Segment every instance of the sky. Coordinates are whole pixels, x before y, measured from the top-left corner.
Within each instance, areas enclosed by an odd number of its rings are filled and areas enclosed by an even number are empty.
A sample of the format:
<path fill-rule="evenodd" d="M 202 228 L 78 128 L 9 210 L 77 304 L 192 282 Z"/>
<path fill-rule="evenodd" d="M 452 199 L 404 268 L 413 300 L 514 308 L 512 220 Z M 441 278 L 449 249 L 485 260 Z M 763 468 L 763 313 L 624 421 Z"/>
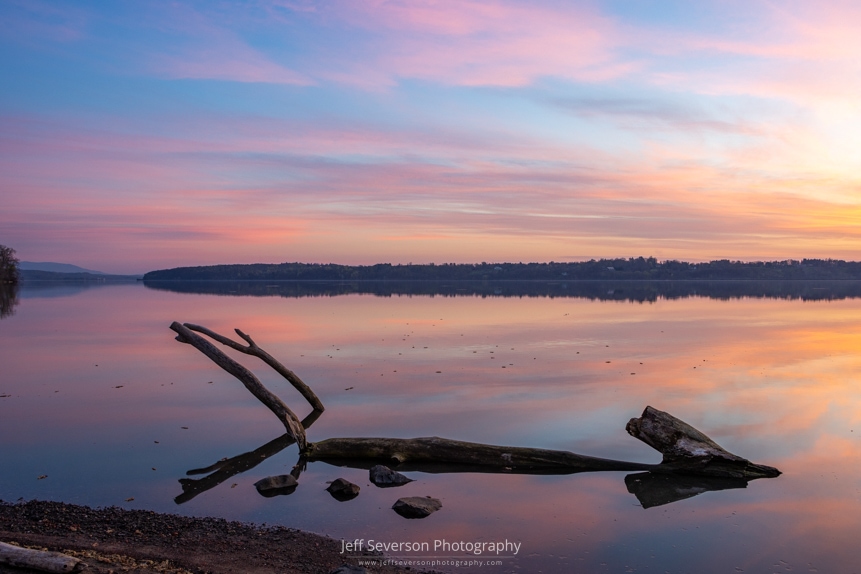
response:
<path fill-rule="evenodd" d="M 0 243 L 15 248 L 20 260 L 65 262 L 112 273 L 137 273 L 174 266 L 291 261 L 345 264 L 552 261 L 641 256 L 693 261 L 830 258 L 861 261 L 861 4 L 850 1 L 676 1 L 293 0 L 116 2 L 3 0 L 0 11 Z"/>

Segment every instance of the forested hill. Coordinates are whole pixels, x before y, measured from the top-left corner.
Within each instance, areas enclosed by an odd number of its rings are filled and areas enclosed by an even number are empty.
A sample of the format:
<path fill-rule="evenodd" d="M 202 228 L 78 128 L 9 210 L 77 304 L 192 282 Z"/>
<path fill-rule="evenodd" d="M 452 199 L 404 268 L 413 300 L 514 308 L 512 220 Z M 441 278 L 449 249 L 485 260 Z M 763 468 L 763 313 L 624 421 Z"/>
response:
<path fill-rule="evenodd" d="M 761 262 L 746 262 L 723 260 L 700 263 L 673 261 L 660 262 L 656 259 L 639 257 L 626 259 L 605 259 L 582 262 L 446 264 L 379 264 L 367 266 L 352 266 L 329 264 L 288 263 L 274 264 L 243 264 L 188 267 L 152 271 L 144 275 L 144 281 L 261 280 L 270 281 L 303 280 L 510 280 L 795 280 L 803 279 L 838 280 L 848 279 L 861 280 L 861 262 L 813 259 Z"/>

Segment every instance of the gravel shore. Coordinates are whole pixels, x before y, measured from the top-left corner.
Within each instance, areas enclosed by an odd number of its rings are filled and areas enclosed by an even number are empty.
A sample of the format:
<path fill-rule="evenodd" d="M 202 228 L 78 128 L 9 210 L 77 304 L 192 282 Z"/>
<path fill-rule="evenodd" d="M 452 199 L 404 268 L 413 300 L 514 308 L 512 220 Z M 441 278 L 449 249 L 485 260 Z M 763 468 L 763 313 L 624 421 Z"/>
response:
<path fill-rule="evenodd" d="M 0 541 L 24 546 L 63 552 L 83 559 L 87 564 L 86 572 L 98 574 L 138 573 L 183 574 L 192 573 L 235 574 L 327 574 L 346 564 L 357 565 L 357 558 L 347 559 L 340 554 L 341 542 L 330 538 L 283 527 L 265 527 L 213 518 L 193 518 L 141 510 L 127 510 L 115 507 L 97 509 L 58 502 L 33 501 L 11 504 L 0 500 Z M 368 572 L 391 574 L 416 571 L 408 568 L 384 565 L 366 567 Z M 0 565 L 1 574 L 22 574 L 33 571 Z M 367 554 L 369 559 L 380 555 Z"/>

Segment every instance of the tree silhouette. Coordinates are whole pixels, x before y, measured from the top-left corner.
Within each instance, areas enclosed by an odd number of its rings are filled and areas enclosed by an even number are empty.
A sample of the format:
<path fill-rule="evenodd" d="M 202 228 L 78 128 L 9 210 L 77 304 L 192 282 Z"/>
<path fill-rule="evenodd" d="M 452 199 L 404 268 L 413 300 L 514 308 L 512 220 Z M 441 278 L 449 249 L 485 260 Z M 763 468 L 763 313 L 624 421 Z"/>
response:
<path fill-rule="evenodd" d="M 18 260 L 15 256 L 15 250 L 9 247 L 0 244 L 0 283 L 6 283 L 17 284 L 19 279 Z"/>

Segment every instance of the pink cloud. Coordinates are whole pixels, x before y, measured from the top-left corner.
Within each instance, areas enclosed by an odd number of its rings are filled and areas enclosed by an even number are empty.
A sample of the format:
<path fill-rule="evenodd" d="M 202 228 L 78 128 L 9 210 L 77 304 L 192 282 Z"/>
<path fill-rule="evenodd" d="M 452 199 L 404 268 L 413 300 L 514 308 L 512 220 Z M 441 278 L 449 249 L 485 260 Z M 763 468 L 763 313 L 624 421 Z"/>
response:
<path fill-rule="evenodd" d="M 799 178 L 790 171 L 759 171 L 756 154 L 728 166 L 705 161 L 709 154 L 696 148 L 652 147 L 634 159 L 535 139 L 501 137 L 492 131 L 475 133 L 455 130 L 381 129 L 355 123 L 340 129 L 300 121 L 230 120 L 208 129 L 212 122 L 190 118 L 172 123 L 173 137 L 137 134 L 120 120 L 110 129 L 6 118 L 0 143 L 3 184 L 10 192 L 0 223 L 18 238 L 16 247 L 25 259 L 52 258 L 38 255 L 61 241 L 64 249 L 80 253 L 88 244 L 121 259 L 132 249 L 146 267 L 223 262 L 276 261 L 294 259 L 351 263 L 501 260 L 559 260 L 579 251 L 604 256 L 651 254 L 686 259 L 828 256 L 857 258 L 856 207 L 803 193 L 821 182 L 811 178 L 799 192 Z"/>
<path fill-rule="evenodd" d="M 358 48 L 364 55 L 361 60 L 371 60 L 378 71 L 395 78 L 414 78 L 460 85 L 522 86 L 546 76 L 589 81 L 602 81 L 627 73 L 637 66 L 633 62 L 620 60 L 613 52 L 620 42 L 618 27 L 612 19 L 582 5 L 562 9 L 508 2 L 470 0 L 465 2 L 446 1 L 437 2 L 341 2 L 328 6 L 324 14 L 318 16 L 321 20 L 342 22 L 353 28 L 374 32 L 361 41 Z M 316 71 L 318 76 L 362 85 L 367 79 L 360 69 L 333 63 L 333 68 Z"/>
<path fill-rule="evenodd" d="M 315 83 L 305 75 L 276 64 L 258 52 L 236 41 L 226 42 L 219 40 L 208 46 L 191 49 L 175 55 L 160 54 L 152 57 L 146 64 L 147 68 L 156 75 L 173 79 L 200 79 L 299 85 L 310 85 Z"/>
<path fill-rule="evenodd" d="M 710 95 L 747 95 L 795 104 L 813 112 L 834 102 L 855 102 L 859 87 L 858 73 L 861 67 L 855 55 L 861 47 L 861 42 L 856 31 L 861 23 L 861 9 L 853 2 L 798 2 L 790 4 L 759 2 L 735 8 L 741 15 L 738 24 L 728 32 L 718 33 L 693 34 L 677 29 L 631 29 L 633 42 L 650 54 L 678 59 L 682 67 L 686 57 L 702 58 L 705 64 L 671 71 L 652 61 L 651 71 L 646 77 L 661 86 Z"/>

